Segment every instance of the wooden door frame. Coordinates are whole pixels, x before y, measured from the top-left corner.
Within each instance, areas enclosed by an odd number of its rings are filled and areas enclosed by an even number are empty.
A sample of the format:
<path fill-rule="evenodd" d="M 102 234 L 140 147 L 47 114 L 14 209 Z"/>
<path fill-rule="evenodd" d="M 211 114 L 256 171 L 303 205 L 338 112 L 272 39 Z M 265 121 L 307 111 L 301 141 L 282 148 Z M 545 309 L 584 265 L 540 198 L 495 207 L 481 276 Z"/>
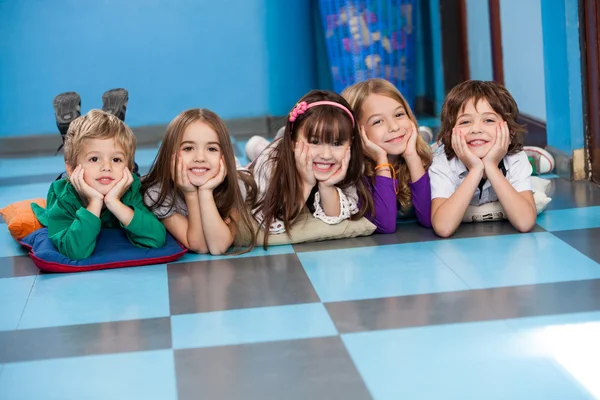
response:
<path fill-rule="evenodd" d="M 600 66 L 600 5 L 598 5 L 596 0 L 580 0 L 580 12 L 582 32 L 581 36 L 582 40 L 583 57 L 585 61 L 583 64 L 584 82 L 587 89 L 584 99 L 584 116 L 587 146 L 589 153 L 591 169 L 591 179 L 600 185 Z"/>
<path fill-rule="evenodd" d="M 492 58 L 493 76 L 494 81 L 503 85 L 504 85 L 503 52 L 502 49 L 501 22 L 500 7 L 499 0 L 488 0 L 491 49 Z"/>
<path fill-rule="evenodd" d="M 439 0 L 441 32 L 442 36 L 442 60 L 444 67 L 444 90 L 446 94 L 456 85 L 461 82 L 470 79 L 469 61 L 468 54 L 468 44 L 466 4 L 466 0 Z"/>

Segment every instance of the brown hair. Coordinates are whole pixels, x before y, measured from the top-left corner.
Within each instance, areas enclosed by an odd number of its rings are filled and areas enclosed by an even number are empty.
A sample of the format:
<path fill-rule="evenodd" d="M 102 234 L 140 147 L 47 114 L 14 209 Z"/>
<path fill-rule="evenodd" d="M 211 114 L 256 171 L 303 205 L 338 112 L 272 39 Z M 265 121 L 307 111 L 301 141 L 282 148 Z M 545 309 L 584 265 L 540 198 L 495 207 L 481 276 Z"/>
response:
<path fill-rule="evenodd" d="M 214 199 L 220 215 L 223 219 L 231 217 L 231 213 L 236 210 L 239 214 L 240 220 L 236 222 L 232 217 L 232 223 L 236 223 L 237 233 L 235 243 L 236 247 L 245 247 L 244 251 L 236 251 L 236 253 L 251 251 L 256 241 L 256 232 L 253 226 L 249 210 L 252 206 L 256 193 L 256 185 L 253 179 L 247 171 L 237 171 L 234 153 L 230 137 L 227 129 L 220 117 L 212 111 L 205 109 L 190 109 L 181 113 L 169 124 L 157 155 L 148 174 L 142 178 L 142 194 L 146 193 L 148 189 L 156 185 L 160 186 L 160 192 L 156 202 L 149 207 L 153 210 L 163 205 L 169 196 L 178 197 L 183 201 L 184 197 L 182 192 L 174 183 L 177 179 L 177 168 L 172 172 L 172 164 L 180 146 L 183 134 L 187 127 L 196 122 L 203 122 L 216 132 L 219 139 L 227 174 L 224 180 L 213 192 Z M 246 201 L 244 201 L 238 180 L 242 180 L 246 187 Z M 249 234 L 251 238 L 250 244 L 246 243 Z M 169 205 L 173 207 L 174 201 Z"/>
<path fill-rule="evenodd" d="M 519 112 L 516 102 L 509 92 L 504 86 L 492 81 L 486 81 L 470 80 L 461 83 L 454 87 L 447 96 L 442 107 L 440 131 L 438 135 L 438 139 L 444 146 L 444 150 L 446 155 L 449 160 L 456 156 L 451 142 L 452 138 L 452 130 L 456 123 L 459 113 L 463 111 L 467 103 L 472 100 L 475 107 L 481 100 L 486 100 L 494 111 L 507 123 L 510 134 L 510 143 L 507 154 L 515 154 L 523 149 L 523 138 L 525 130 L 522 126 L 517 123 Z"/>
<path fill-rule="evenodd" d="M 133 171 L 134 163 L 134 158 L 136 147 L 136 140 L 135 136 L 129 127 L 117 117 L 113 115 L 97 109 L 93 109 L 86 114 L 77 118 L 70 124 L 65 138 L 64 147 L 64 157 L 65 161 L 71 168 L 75 168 L 78 164 L 77 159 L 80 154 L 84 141 L 88 139 L 114 139 L 122 148 L 127 159 L 126 163 L 129 169 Z"/>
<path fill-rule="evenodd" d="M 359 121 L 362 117 L 362 107 L 369 95 L 374 94 L 385 96 L 395 100 L 403 106 L 409 119 L 413 122 L 418 130 L 418 124 L 414 115 L 407 102 L 400 92 L 393 84 L 386 80 L 378 78 L 372 78 L 348 87 L 342 92 L 342 96 L 347 100 L 355 112 Z M 412 198 L 409 184 L 410 180 L 410 174 L 406 163 L 403 157 L 398 156 L 392 164 L 398 178 L 399 190 L 397 196 L 402 211 L 407 212 L 412 206 Z M 429 167 L 432 159 L 432 154 L 430 146 L 419 136 L 417 137 L 416 150 L 426 171 Z M 374 185 L 376 161 L 373 157 L 367 154 L 365 162 L 365 168 L 364 175 L 370 178 L 372 184 Z"/>
<path fill-rule="evenodd" d="M 351 153 L 348 169 L 345 178 L 336 186 L 342 189 L 352 186 L 356 187 L 361 207 L 360 211 L 351 217 L 352 221 L 359 219 L 367 212 L 371 213 L 373 208 L 373 202 L 370 191 L 365 186 L 362 172 L 364 161 L 362 141 L 356 123 L 354 125 L 347 112 L 337 107 L 331 106 L 319 106 L 310 108 L 304 113 L 298 116 L 294 123 L 287 120 L 283 137 L 275 143 L 264 165 L 269 164 L 273 166 L 267 190 L 257 202 L 257 211 L 263 211 L 263 226 L 266 233 L 275 219 L 281 219 L 288 234 L 292 224 L 306 206 L 312 211 L 315 187 L 305 205 L 303 201 L 301 177 L 296 167 L 294 152 L 294 145 L 302 129 L 308 140 L 317 139 L 321 142 L 330 144 L 339 141 L 344 143 L 350 141 Z M 330 101 L 338 103 L 351 110 L 349 104 L 338 94 L 326 91 L 313 90 L 302 97 L 299 102 L 313 103 L 319 101 Z M 263 246 L 266 250 L 268 246 L 268 234 L 265 234 Z M 254 173 L 255 162 L 250 167 Z"/>

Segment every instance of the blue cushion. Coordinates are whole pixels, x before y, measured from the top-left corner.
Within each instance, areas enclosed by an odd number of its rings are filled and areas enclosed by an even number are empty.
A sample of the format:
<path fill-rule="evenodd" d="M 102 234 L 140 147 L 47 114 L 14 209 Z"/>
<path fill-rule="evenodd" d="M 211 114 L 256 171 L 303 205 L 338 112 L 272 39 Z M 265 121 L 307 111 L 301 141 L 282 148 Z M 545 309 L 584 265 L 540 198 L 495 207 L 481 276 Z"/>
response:
<path fill-rule="evenodd" d="M 40 270 L 48 272 L 78 272 L 94 270 L 168 263 L 176 260 L 184 255 L 188 250 L 181 246 L 168 232 L 165 245 L 160 248 L 142 248 L 134 246 L 127 237 L 123 229 L 102 229 L 97 239 L 95 250 L 88 258 L 81 260 L 72 260 L 59 252 L 49 239 L 47 228 L 42 228 L 30 234 L 21 240 L 22 245 L 29 248 L 29 254 L 35 264 Z"/>

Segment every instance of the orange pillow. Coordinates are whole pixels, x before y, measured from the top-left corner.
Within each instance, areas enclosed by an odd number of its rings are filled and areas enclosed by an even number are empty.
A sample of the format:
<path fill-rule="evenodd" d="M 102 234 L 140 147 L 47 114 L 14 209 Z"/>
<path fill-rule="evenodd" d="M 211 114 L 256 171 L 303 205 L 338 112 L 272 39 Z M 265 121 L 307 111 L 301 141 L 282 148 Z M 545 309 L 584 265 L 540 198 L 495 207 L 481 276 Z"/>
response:
<path fill-rule="evenodd" d="M 3 218 L 7 225 L 10 233 L 13 238 L 18 241 L 33 232 L 43 227 L 36 217 L 31 207 L 31 203 L 35 203 L 44 208 L 46 207 L 46 200 L 41 198 L 36 199 L 26 200 L 13 203 L 0 210 L 0 214 Z"/>

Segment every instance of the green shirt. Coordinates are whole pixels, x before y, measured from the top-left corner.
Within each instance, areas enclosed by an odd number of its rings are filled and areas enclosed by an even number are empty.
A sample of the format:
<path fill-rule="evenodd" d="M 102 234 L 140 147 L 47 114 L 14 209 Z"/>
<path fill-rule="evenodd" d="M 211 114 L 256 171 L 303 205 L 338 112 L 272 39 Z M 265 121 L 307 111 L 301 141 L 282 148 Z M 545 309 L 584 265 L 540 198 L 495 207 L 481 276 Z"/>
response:
<path fill-rule="evenodd" d="M 149 248 L 158 248 L 164 246 L 166 239 L 166 231 L 164 225 L 145 207 L 140 191 L 141 183 L 138 177 L 134 175 L 134 182 L 121 198 L 123 204 L 134 210 L 134 217 L 126 228 L 108 209 L 103 208 L 99 218 L 87 210 L 74 187 L 66 178 L 53 182 L 48 192 L 46 210 L 33 202 L 31 206 L 40 223 L 48 228 L 48 235 L 51 241 L 60 253 L 73 260 L 79 260 L 89 257 L 95 249 L 96 240 L 102 228 L 124 228 L 127 236 L 134 246 Z"/>

